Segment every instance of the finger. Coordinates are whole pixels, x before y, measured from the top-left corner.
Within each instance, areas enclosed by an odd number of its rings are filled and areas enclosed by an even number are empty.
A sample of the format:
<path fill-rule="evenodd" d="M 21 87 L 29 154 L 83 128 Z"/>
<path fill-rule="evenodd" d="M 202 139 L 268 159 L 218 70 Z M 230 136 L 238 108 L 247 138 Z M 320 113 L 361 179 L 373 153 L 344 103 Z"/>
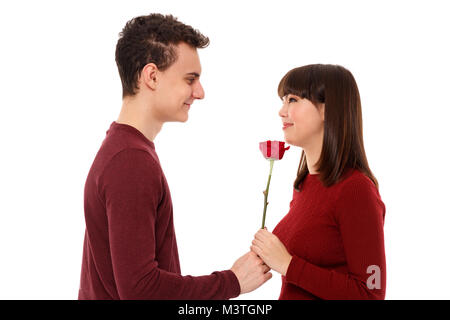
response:
<path fill-rule="evenodd" d="M 269 271 L 271 268 L 264 262 L 265 257 L 263 257 L 263 251 L 262 251 L 256 256 L 258 257 L 258 261 L 257 264 L 260 268 L 261 272 L 266 272 L 266 268 L 269 268 Z"/>
<path fill-rule="evenodd" d="M 259 254 L 258 257 L 258 265 L 262 265 L 260 266 L 263 267 L 266 265 L 264 260 L 263 259 Z M 263 251 L 261 249 L 261 255 Z"/>
<path fill-rule="evenodd" d="M 264 247 L 264 243 L 261 240 L 255 239 L 253 241 L 252 239 L 252 244 L 262 249 Z"/>
<path fill-rule="evenodd" d="M 251 257 L 257 256 L 256 255 L 254 252 L 250 251 L 246 254 L 249 255 Z"/>
<path fill-rule="evenodd" d="M 266 273 L 272 269 L 270 268 L 266 265 L 264 263 L 263 268 L 264 266 L 263 272 Z"/>
<path fill-rule="evenodd" d="M 264 280 L 263 284 L 264 283 L 270 279 L 272 278 L 272 273 L 270 272 L 268 272 L 264 274 Z"/>
<path fill-rule="evenodd" d="M 261 257 L 262 251 L 259 247 L 253 245 L 250 247 L 253 253 L 254 252 L 256 254 L 260 257 Z"/>
<path fill-rule="evenodd" d="M 252 250 L 252 246 L 250 246 L 250 251 L 248 253 L 250 259 L 260 259 L 260 258 L 256 252 Z"/>
<path fill-rule="evenodd" d="M 271 237 L 272 236 L 274 235 L 268 231 L 267 228 L 263 228 L 265 229 L 260 229 L 260 233 L 262 237 L 267 238 Z"/>
<path fill-rule="evenodd" d="M 267 237 L 266 232 L 264 229 L 260 229 L 255 235 L 255 239 L 262 240 L 266 238 Z"/>

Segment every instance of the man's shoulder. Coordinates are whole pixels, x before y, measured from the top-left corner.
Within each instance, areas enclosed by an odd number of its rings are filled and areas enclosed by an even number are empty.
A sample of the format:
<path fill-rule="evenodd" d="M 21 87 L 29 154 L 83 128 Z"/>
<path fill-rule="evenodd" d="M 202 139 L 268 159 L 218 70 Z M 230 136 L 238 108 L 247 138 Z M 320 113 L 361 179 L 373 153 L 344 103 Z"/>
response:
<path fill-rule="evenodd" d="M 125 148 L 119 149 L 111 155 L 109 161 L 105 165 L 105 167 L 112 165 L 117 166 L 129 168 L 137 168 L 142 167 L 155 169 L 159 171 L 160 170 L 160 166 L 157 160 L 148 150 L 144 148 L 134 147 L 127 147 Z"/>
<path fill-rule="evenodd" d="M 159 164 L 147 150 L 138 148 L 124 148 L 111 155 L 110 159 L 103 164 L 102 168 L 97 172 L 96 183 L 100 194 L 104 195 L 107 189 L 114 193 L 126 193 L 132 190 L 143 192 L 147 192 L 156 193 L 164 189 L 164 183 L 162 170 Z"/>
<path fill-rule="evenodd" d="M 103 141 L 101 146 L 96 155 L 94 162 L 99 168 L 101 172 L 102 170 L 113 162 L 120 164 L 127 165 L 131 161 L 134 165 L 145 164 L 152 164 L 155 168 L 159 168 L 159 160 L 154 150 L 134 136 L 127 133 L 128 132 L 116 131 L 118 132 L 113 132 L 107 135 Z"/>
<path fill-rule="evenodd" d="M 102 183 L 106 175 L 109 176 L 116 176 L 137 175 L 143 177 L 150 176 L 159 179 L 162 174 L 162 170 L 156 155 L 153 155 L 147 148 L 136 145 L 123 144 L 123 143 L 112 144 L 105 139 L 96 156 L 93 162 L 87 179 L 93 179 L 97 185 Z"/>
<path fill-rule="evenodd" d="M 144 176 L 148 175 L 153 176 L 160 176 L 162 170 L 158 160 L 149 151 L 144 148 L 134 147 L 128 147 L 118 149 L 108 155 L 108 159 L 105 159 L 101 170 L 103 175 L 107 174 L 110 175 L 118 175 L 135 174 L 140 176 Z"/>

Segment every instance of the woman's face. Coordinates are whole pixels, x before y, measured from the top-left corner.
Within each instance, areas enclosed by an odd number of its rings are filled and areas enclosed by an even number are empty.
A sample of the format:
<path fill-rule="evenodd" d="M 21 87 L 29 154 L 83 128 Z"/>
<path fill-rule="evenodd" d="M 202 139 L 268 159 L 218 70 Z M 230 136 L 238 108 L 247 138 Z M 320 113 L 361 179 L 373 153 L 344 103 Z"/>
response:
<path fill-rule="evenodd" d="M 291 94 L 287 94 L 283 99 L 283 105 L 279 112 L 279 116 L 281 117 L 283 124 L 283 129 L 286 143 L 293 145 L 298 146 L 304 149 L 311 149 L 313 146 L 321 144 L 323 140 L 324 122 L 324 113 L 325 105 L 321 103 L 318 109 L 310 100 Z"/>

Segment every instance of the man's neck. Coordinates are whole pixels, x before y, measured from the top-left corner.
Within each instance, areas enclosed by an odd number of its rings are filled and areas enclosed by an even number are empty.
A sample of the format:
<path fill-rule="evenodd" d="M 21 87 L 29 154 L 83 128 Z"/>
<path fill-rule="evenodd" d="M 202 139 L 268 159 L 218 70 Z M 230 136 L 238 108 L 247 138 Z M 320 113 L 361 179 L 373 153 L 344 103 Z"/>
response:
<path fill-rule="evenodd" d="M 150 107 L 139 102 L 139 100 L 124 99 L 120 113 L 118 118 L 115 122 L 129 125 L 135 128 L 141 132 L 147 139 L 153 142 L 162 127 L 163 123 L 162 123 L 151 116 Z"/>

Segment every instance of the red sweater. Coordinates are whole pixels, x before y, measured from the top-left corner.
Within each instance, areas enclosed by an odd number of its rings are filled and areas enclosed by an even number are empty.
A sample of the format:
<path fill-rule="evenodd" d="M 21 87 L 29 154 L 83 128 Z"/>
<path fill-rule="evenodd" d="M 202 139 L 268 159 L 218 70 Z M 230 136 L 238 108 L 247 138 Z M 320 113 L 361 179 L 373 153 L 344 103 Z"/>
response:
<path fill-rule="evenodd" d="M 385 299 L 386 267 L 383 230 L 385 211 L 385 206 L 373 182 L 359 171 L 352 169 L 347 171 L 342 180 L 334 185 L 327 188 L 322 185 L 317 175 L 308 174 L 304 181 L 300 192 L 294 190 L 289 212 L 272 231 L 283 243 L 293 257 L 287 271 L 286 276 L 282 276 L 282 286 L 279 299 L 351 299 L 355 300 L 366 299 Z M 375 271 L 371 266 L 379 266 L 379 272 Z M 378 274 L 378 286 L 375 280 Z"/>
<path fill-rule="evenodd" d="M 194 277 L 181 275 L 173 218 L 172 204 L 169 188 L 158 159 L 153 142 L 132 126 L 113 122 L 96 156 L 88 175 L 85 186 L 84 202 L 86 229 L 84 242 L 79 299 L 228 299 L 238 296 L 240 292 L 239 282 L 231 270 L 215 272 L 210 275 Z"/>

